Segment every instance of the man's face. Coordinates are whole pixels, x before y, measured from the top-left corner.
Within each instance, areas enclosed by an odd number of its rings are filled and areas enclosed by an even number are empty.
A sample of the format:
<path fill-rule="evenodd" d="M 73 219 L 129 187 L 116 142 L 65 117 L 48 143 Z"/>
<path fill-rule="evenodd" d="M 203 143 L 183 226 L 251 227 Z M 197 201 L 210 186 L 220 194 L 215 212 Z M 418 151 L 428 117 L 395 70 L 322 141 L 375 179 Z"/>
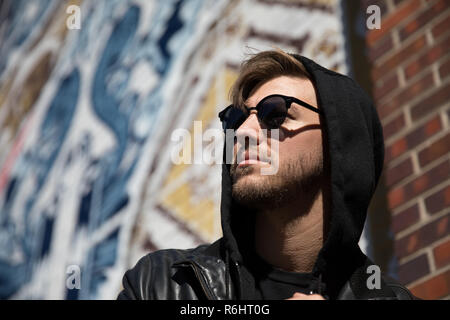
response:
<path fill-rule="evenodd" d="M 257 137 L 262 129 L 266 129 L 263 123 L 260 123 L 256 115 L 256 110 L 252 110 L 248 118 L 236 131 L 238 138 L 234 146 L 234 162 L 231 166 L 230 171 L 233 183 L 232 192 L 235 200 L 250 207 L 261 208 L 271 208 L 283 205 L 287 201 L 297 199 L 323 176 L 322 132 L 318 113 L 309 110 L 293 102 L 284 121 L 279 130 L 278 151 L 275 155 L 274 137 L 262 139 Z M 252 92 L 245 104 L 248 108 L 256 106 L 264 97 L 274 94 L 279 94 L 297 98 L 317 107 L 317 101 L 314 88 L 310 80 L 296 77 L 281 76 L 268 81 Z M 254 160 L 237 162 L 238 154 L 249 150 L 250 155 L 262 152 L 278 159 L 278 171 L 272 175 L 261 175 L 261 168 L 270 166 L 267 162 Z M 250 137 L 246 146 L 241 142 L 245 139 L 239 139 L 240 134 Z"/>

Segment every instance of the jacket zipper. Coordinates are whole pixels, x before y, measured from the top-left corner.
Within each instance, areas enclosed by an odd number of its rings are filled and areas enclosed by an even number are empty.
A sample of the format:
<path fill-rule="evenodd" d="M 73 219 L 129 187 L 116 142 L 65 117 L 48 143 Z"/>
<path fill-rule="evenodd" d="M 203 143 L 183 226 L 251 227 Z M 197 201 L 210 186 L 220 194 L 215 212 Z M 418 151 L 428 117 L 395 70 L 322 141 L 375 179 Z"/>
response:
<path fill-rule="evenodd" d="M 201 273 L 201 272 L 195 262 L 191 261 L 187 261 L 183 262 L 179 262 L 174 264 L 174 266 L 187 266 L 191 267 L 194 272 L 195 276 L 199 282 L 204 294 L 208 300 L 216 300 L 210 292 L 209 288 Z"/>
<path fill-rule="evenodd" d="M 212 296 L 209 291 L 209 289 L 200 271 L 195 263 L 191 262 L 190 261 L 190 265 L 191 265 L 198 280 L 199 281 L 203 291 L 205 294 L 208 300 L 216 300 Z"/>

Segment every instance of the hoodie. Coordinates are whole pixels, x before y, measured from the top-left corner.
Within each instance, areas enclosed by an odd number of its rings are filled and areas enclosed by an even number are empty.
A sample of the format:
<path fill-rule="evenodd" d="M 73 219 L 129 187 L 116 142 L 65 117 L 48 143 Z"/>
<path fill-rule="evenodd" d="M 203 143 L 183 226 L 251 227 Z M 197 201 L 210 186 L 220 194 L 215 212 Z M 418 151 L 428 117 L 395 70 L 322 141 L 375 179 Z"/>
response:
<path fill-rule="evenodd" d="M 376 188 L 382 169 L 384 157 L 384 146 L 382 128 L 374 106 L 363 90 L 350 78 L 324 68 L 307 58 L 293 54 L 305 67 L 312 77 L 312 81 L 315 86 L 318 103 L 323 111 L 329 149 L 331 186 L 331 220 L 328 234 L 325 242 L 317 257 L 312 273 L 318 280 L 315 292 L 335 298 L 344 284 L 365 264 L 370 265 L 368 259 L 360 250 L 358 243 L 363 229 L 369 203 Z M 251 299 L 255 297 L 255 281 L 251 267 L 253 257 L 254 213 L 242 207 L 233 200 L 231 193 L 230 165 L 223 162 L 222 169 L 221 217 L 223 236 L 227 250 L 230 254 L 228 263 L 237 266 L 240 286 L 239 292 L 241 299 Z M 322 292 L 323 288 L 327 288 L 327 292 Z"/>

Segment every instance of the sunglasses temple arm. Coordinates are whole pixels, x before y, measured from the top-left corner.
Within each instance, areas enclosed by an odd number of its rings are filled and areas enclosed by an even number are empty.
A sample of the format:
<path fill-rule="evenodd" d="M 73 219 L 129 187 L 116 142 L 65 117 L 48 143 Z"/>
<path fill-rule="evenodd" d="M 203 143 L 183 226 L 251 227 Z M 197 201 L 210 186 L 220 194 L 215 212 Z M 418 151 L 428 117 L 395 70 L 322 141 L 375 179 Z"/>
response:
<path fill-rule="evenodd" d="M 300 105 L 301 105 L 306 108 L 321 115 L 324 115 L 322 110 L 312 106 L 305 102 L 297 99 L 293 99 L 293 103 L 294 102 Z"/>

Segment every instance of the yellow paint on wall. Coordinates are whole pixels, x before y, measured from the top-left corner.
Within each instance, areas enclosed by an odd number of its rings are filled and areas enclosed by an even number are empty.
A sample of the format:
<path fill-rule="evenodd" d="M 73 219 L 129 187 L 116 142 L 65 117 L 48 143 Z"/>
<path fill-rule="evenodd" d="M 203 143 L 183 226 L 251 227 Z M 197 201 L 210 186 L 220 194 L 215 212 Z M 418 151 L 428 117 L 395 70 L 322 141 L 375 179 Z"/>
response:
<path fill-rule="evenodd" d="M 1 83 L 0 84 L 0 109 L 5 107 L 4 105 L 8 97 L 8 95 L 12 86 L 13 81 L 16 75 L 16 71 L 15 69 L 12 73 L 12 76 L 5 79 L 5 82 Z"/>
<path fill-rule="evenodd" d="M 204 199 L 194 203 L 192 200 L 192 194 L 191 190 L 192 186 L 188 183 L 185 183 L 175 190 L 164 199 L 162 203 L 164 206 L 176 215 L 176 217 L 189 224 L 205 238 L 208 239 L 215 236 L 214 217 L 215 204 L 209 199 Z"/>
<path fill-rule="evenodd" d="M 161 200 L 162 205 L 179 219 L 183 221 L 203 238 L 211 241 L 216 239 L 221 231 L 220 224 L 220 203 L 216 204 L 212 197 L 199 200 L 193 200 L 195 191 L 191 188 L 196 188 L 196 184 L 201 183 L 198 179 L 190 179 L 186 181 L 179 181 L 183 174 L 192 170 L 192 164 L 171 165 L 172 166 L 163 185 L 165 189 L 180 183 Z M 206 130 L 217 117 L 218 105 L 219 101 L 228 101 L 228 94 L 231 87 L 237 77 L 237 72 L 228 68 L 224 68 L 216 77 L 206 94 L 202 104 L 199 109 L 197 114 L 193 120 L 202 121 L 202 130 Z M 190 142 L 186 142 L 186 151 L 191 152 L 191 158 L 193 162 L 194 143 L 193 139 L 194 129 L 193 121 L 189 130 L 192 138 Z M 210 192 L 220 192 L 220 181 L 218 181 L 218 189 Z M 225 96 L 218 96 L 221 94 Z"/>

